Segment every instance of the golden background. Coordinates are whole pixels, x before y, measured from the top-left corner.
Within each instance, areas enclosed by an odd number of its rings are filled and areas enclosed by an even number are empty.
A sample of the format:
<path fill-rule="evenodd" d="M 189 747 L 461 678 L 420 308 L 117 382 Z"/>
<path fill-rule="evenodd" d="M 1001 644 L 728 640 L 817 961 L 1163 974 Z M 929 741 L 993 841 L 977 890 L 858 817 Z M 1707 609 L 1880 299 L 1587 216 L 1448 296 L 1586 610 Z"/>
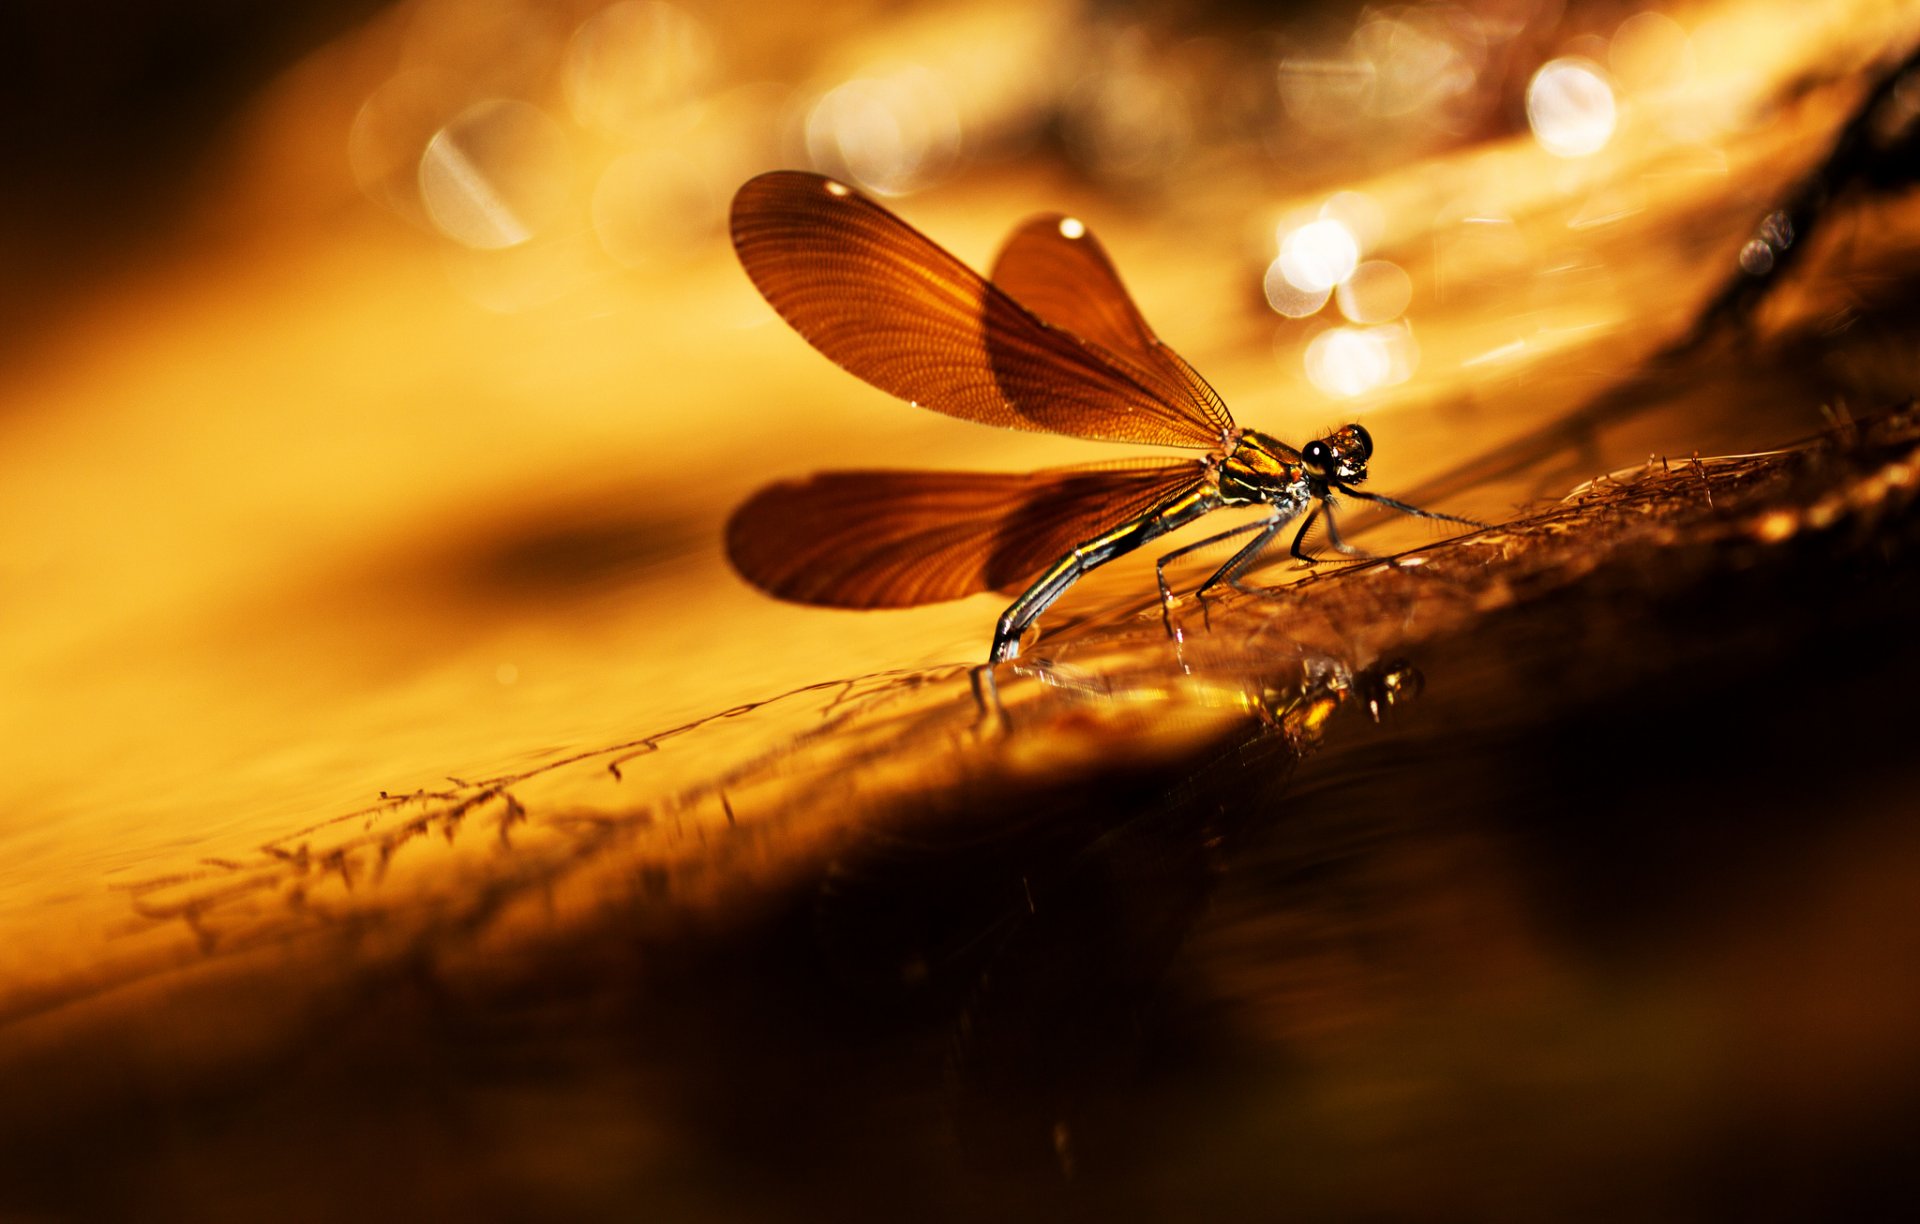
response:
<path fill-rule="evenodd" d="M 1068 210 L 1098 231 L 1155 329 L 1218 387 L 1241 423 L 1298 442 L 1357 418 L 1378 441 L 1372 486 L 1491 520 L 1648 457 L 1763 451 L 1911 396 L 1911 358 L 1897 346 L 1840 370 L 1769 365 L 1727 349 L 1712 394 L 1655 382 L 1577 418 L 1688 329 L 1774 201 L 1815 164 L 1869 82 L 1920 35 L 1911 4 L 1742 1 L 1661 6 L 1510 0 L 1401 6 L 1013 3 L 418 3 L 292 8 L 277 22 L 220 9 L 28 21 L 37 66 L 15 88 L 23 174 L 14 176 L 0 404 L 0 1017 L 51 1097 L 97 1047 L 139 1047 L 179 1080 L 103 1078 L 75 1092 L 74 1136 L 138 1096 L 164 1127 L 249 1050 L 299 1048 L 357 951 L 246 938 L 297 885 L 275 875 L 237 912 L 212 902 L 224 877 L 325 848 L 305 832 L 389 819 L 379 795 L 447 794 L 828 681 L 978 662 L 1001 604 L 992 595 L 916 611 L 856 614 L 777 604 L 732 575 L 719 543 L 726 514 L 761 484 L 833 466 L 1025 468 L 1128 453 L 1097 445 L 986 430 L 901 406 L 812 353 L 757 297 L 726 243 L 726 201 L 757 171 L 803 165 L 851 179 L 977 268 L 1024 216 Z M 272 1194 L 224 1187 L 207 1169 L 268 1142 L 206 1136 L 207 1164 L 112 1155 L 145 1148 L 110 1126 L 95 1190 L 44 1170 L 18 1181 L 23 1211 L 86 1214 L 250 1214 Z M 1898 277 L 1914 250 L 1911 203 L 1895 190 L 1837 218 L 1752 325 L 1756 347 Z M 1285 234 L 1324 216 L 1348 217 L 1368 258 L 1404 273 L 1406 304 L 1378 323 L 1276 312 L 1272 268 Z M 553 1152 L 517 1131 L 514 1185 L 561 1185 L 606 1162 L 673 1165 L 671 1125 L 646 1112 L 551 1118 Z M 714 1190 L 770 1136 L 704 1152 L 697 1193 L 635 1176 L 556 1214 L 673 1202 L 686 1214 L 782 1215 L 780 1195 Z M 325 902 L 384 910 L 496 880 L 505 822 L 434 858 Z M 663 796 L 791 740 L 794 723 L 771 718 L 624 766 L 624 786 Z M 1559 60 L 1592 66 L 1613 116 L 1591 152 L 1554 152 L 1554 117 L 1526 109 L 1533 74 Z M 400 1200 L 487 1209 L 454 1138 L 407 1151 L 473 1196 L 363 1162 L 342 1181 L 405 1187 Z M 222 1006 L 186 1001 L 184 982 L 239 944 L 263 980 L 312 973 L 316 999 L 245 987 Z M 1093 577 L 1049 615 L 1152 594 L 1147 557 Z M 767 879 L 811 837 L 802 828 L 757 849 Z M 1309 355 L 1327 333 L 1369 331 L 1355 357 Z M 1404 521 L 1364 542 L 1414 544 L 1445 534 Z M 598 771 L 555 803 L 609 803 Z M 939 754 L 918 740 L 903 768 L 941 779 Z M 1620 1031 L 1663 1019 L 1615 999 Z M 743 904 L 695 890 L 662 907 Z M 1326 1186 L 1309 1215 L 1342 1215 Z"/>

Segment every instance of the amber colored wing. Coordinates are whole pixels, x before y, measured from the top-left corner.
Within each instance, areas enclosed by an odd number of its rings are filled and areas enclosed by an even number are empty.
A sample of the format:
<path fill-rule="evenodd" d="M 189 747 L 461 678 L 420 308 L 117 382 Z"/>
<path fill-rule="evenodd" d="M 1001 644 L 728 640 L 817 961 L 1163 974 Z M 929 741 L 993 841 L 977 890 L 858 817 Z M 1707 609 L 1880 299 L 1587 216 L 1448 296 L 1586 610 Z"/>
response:
<path fill-rule="evenodd" d="M 760 292 L 789 324 L 828 358 L 881 390 L 943 413 L 987 424 L 1096 439 L 1199 448 L 1219 448 L 1223 433 L 1221 410 L 1163 369 L 1049 325 L 882 207 L 835 181 L 805 172 L 779 171 L 755 177 L 734 198 L 731 225 L 736 253 Z"/>
<path fill-rule="evenodd" d="M 1075 547 L 1192 489 L 1206 471 L 1199 460 L 1150 461 L 1016 473 L 908 471 L 832 471 L 762 489 L 733 512 L 725 531 L 729 558 L 744 578 L 771 595 L 801 603 L 848 608 L 906 607 L 944 601 L 991 590 L 1018 590 Z"/>
<path fill-rule="evenodd" d="M 1017 228 L 1000 251 L 992 272 L 991 282 L 1044 322 L 1102 346 L 1156 372 L 1204 416 L 1217 437 L 1234 427 L 1231 415 L 1216 391 L 1183 359 L 1159 340 L 1141 315 L 1104 248 L 1082 222 L 1058 213 L 1034 217 Z"/>

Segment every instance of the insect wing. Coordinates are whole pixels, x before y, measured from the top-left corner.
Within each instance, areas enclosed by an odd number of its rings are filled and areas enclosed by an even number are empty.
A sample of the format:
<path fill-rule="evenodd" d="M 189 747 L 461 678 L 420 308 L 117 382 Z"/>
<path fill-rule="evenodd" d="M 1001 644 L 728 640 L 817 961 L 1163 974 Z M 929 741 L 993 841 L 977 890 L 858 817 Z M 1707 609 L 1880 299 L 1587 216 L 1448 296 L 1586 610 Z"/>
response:
<path fill-rule="evenodd" d="M 731 229 L 736 252 L 757 288 L 781 316 L 819 351 L 858 377 L 898 397 L 947 414 L 992 425 L 1104 440 L 1199 448 L 1219 447 L 1222 431 L 1211 408 L 1139 360 L 1045 323 L 887 210 L 837 182 L 807 172 L 779 171 L 757 176 L 742 187 L 733 201 Z"/>
<path fill-rule="evenodd" d="M 1034 217 L 1015 230 L 999 254 L 992 273 L 993 283 L 1045 322 L 1129 358 L 1161 379 L 1158 389 L 1163 398 L 1187 407 L 1217 438 L 1233 428 L 1232 416 L 1214 389 L 1187 362 L 1157 338 L 1141 314 L 1102 245 L 1081 221 L 1057 213 Z"/>
<path fill-rule="evenodd" d="M 830 472 L 763 488 L 733 513 L 726 530 L 728 556 L 742 576 L 767 593 L 796 602 L 844 608 L 906 607 L 944 601 L 992 590 L 1019 590 L 1074 547 L 1145 514 L 1198 485 L 1206 471 L 1200 461 L 1175 460 L 1054 469 L 1028 473 L 877 471 Z"/>

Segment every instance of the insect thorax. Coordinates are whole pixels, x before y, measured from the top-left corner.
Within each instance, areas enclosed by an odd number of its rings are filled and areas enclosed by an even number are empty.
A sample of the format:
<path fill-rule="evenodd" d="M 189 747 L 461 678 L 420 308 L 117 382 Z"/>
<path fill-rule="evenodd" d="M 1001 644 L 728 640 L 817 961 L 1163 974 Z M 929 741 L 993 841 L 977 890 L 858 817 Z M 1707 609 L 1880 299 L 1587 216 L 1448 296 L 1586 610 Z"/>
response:
<path fill-rule="evenodd" d="M 1218 477 L 1221 500 L 1227 505 L 1252 502 L 1278 504 L 1303 498 L 1306 491 L 1306 471 L 1297 450 L 1270 436 L 1249 429 L 1243 433 L 1234 448 L 1220 464 Z"/>

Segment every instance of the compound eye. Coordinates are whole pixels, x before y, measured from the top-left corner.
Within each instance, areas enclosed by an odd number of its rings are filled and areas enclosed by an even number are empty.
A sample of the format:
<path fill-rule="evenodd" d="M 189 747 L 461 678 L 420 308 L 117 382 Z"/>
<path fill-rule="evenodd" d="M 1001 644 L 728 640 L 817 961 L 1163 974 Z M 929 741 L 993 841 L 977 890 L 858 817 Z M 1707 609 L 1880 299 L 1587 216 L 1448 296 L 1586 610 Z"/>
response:
<path fill-rule="evenodd" d="M 1307 444 L 1302 453 L 1304 460 L 1314 468 L 1324 470 L 1331 467 L 1333 460 L 1332 451 L 1324 441 L 1316 440 Z"/>
<path fill-rule="evenodd" d="M 1348 425 L 1347 432 L 1353 437 L 1359 448 L 1359 456 L 1362 462 L 1370 458 L 1373 452 L 1373 442 L 1369 433 L 1364 427 L 1356 423 Z"/>

